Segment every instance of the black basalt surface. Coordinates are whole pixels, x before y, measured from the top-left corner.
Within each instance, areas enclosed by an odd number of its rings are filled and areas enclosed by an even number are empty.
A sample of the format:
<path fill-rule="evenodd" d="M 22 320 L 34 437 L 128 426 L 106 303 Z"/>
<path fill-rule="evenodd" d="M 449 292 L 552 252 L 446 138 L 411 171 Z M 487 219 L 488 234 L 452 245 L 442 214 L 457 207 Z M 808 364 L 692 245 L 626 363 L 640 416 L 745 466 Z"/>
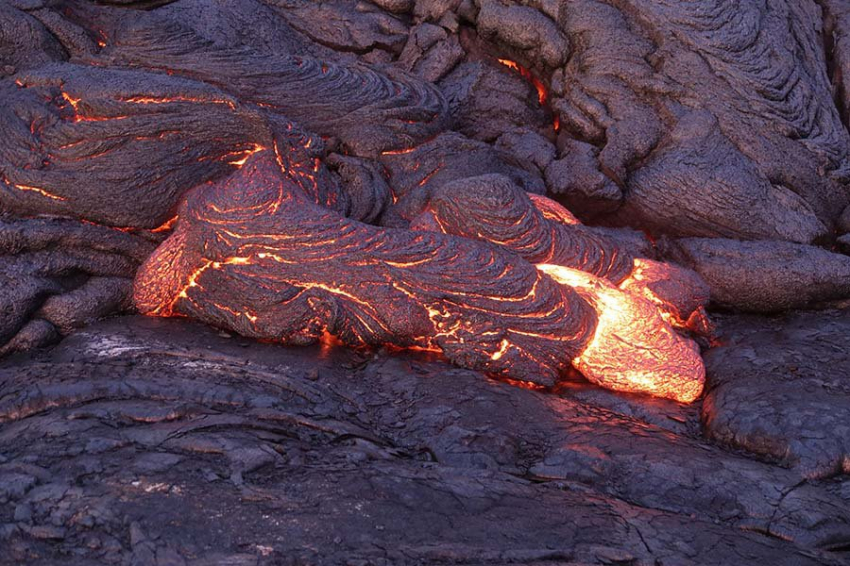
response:
<path fill-rule="evenodd" d="M 433 564 L 850 565 L 850 82 L 850 9 L 844 0 L 571 0 L 0 0 L 0 564 L 100 565 Z M 557 257 L 620 282 L 636 257 L 671 265 L 706 284 L 692 294 L 707 300 L 717 335 L 700 337 L 707 372 L 705 395 L 690 405 L 603 390 L 566 373 L 519 369 L 524 385 L 455 366 L 431 354 L 314 345 L 298 348 L 262 343 L 183 319 L 141 318 L 132 300 L 136 272 L 178 228 L 187 197 L 239 179 L 263 155 L 321 209 L 311 215 L 367 233 L 378 248 L 393 230 L 398 241 L 441 241 L 445 250 L 487 250 L 532 277 L 531 263 Z M 439 301 L 448 296 L 440 281 L 493 291 L 493 281 L 472 278 L 448 260 L 427 274 L 411 271 Z M 552 226 L 532 204 L 539 194 L 557 200 L 586 226 Z M 338 279 L 350 256 L 332 265 L 317 254 L 315 273 Z M 233 235 L 212 232 L 193 249 L 198 258 Z M 264 314 L 278 339 L 299 320 Z M 268 304 L 288 302 L 280 288 L 265 286 Z M 213 279 L 209 284 L 226 307 L 234 296 Z M 226 265 L 243 294 L 257 288 Z M 245 233 L 262 240 L 262 223 L 247 223 Z M 559 371 L 574 353 L 556 347 Z M 277 235 L 300 229 L 278 219 Z M 246 313 L 225 310 L 247 330 Z M 526 316 L 521 305 L 499 316 Z M 488 357 L 500 343 L 486 337 Z M 404 329 L 417 321 L 398 315 Z"/>
<path fill-rule="evenodd" d="M 334 348 L 294 348 L 259 344 L 190 322 L 133 317 L 112 319 L 75 333 L 51 351 L 8 358 L 0 369 L 0 499 L 0 563 L 79 564 L 742 564 L 843 564 L 850 537 L 850 485 L 835 472 L 817 477 L 761 459 L 763 455 L 720 448 L 701 435 L 698 407 L 606 392 L 577 382 L 555 393 L 517 388 L 421 355 L 378 352 L 367 355 Z M 834 315 L 826 317 L 826 329 L 835 327 Z"/>

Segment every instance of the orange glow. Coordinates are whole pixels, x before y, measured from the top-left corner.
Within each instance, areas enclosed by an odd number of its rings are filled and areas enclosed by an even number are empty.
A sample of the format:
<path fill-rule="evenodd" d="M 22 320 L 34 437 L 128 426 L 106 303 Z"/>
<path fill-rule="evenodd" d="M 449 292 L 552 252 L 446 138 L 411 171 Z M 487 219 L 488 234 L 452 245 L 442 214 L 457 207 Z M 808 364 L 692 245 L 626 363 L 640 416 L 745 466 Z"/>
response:
<path fill-rule="evenodd" d="M 581 225 L 581 222 L 567 209 L 555 201 L 542 195 L 527 193 L 533 205 L 543 214 L 546 219 L 568 225 Z"/>
<path fill-rule="evenodd" d="M 90 221 L 89 220 L 81 219 L 80 221 L 84 224 L 101 227 L 126 233 L 133 233 L 137 231 L 137 229 L 132 227 L 127 227 L 109 226 Z"/>
<path fill-rule="evenodd" d="M 410 153 L 415 151 L 416 147 L 407 148 L 396 150 L 391 150 L 383 151 L 380 155 L 401 155 Z"/>
<path fill-rule="evenodd" d="M 451 362 L 506 378 L 553 383 L 590 338 L 595 321 L 590 306 L 523 261 L 468 240 L 430 233 L 384 229 L 352 221 L 316 204 L 309 195 L 321 173 L 313 156 L 293 151 L 289 143 L 255 154 L 232 176 L 189 193 L 174 231 L 138 272 L 134 294 L 136 306 L 144 314 L 163 316 L 191 316 L 257 338 L 268 338 L 291 344 L 328 343 L 328 332 L 348 346 L 395 347 L 441 353 Z M 454 267 L 485 277 L 489 283 L 472 282 Z"/>
<path fill-rule="evenodd" d="M 248 160 L 254 154 L 268 149 L 259 144 L 253 144 L 251 148 L 244 150 L 228 153 L 225 157 L 229 164 L 239 167 L 242 167 Z"/>
<path fill-rule="evenodd" d="M 164 223 L 158 227 L 151 230 L 151 232 L 155 233 L 159 233 L 168 231 L 172 230 L 174 226 L 179 218 L 176 214 L 175 216 L 168 220 Z"/>
<path fill-rule="evenodd" d="M 63 99 L 71 105 L 75 112 L 79 111 L 78 110 L 78 106 L 81 101 L 81 98 L 74 98 L 67 93 L 63 91 L 62 94 Z"/>
<path fill-rule="evenodd" d="M 538 96 L 538 100 L 541 105 L 545 105 L 548 98 L 548 94 L 545 85 L 527 69 L 514 61 L 506 59 L 498 59 L 498 62 L 503 65 L 518 72 L 523 78 L 530 82 L 536 89 Z"/>
<path fill-rule="evenodd" d="M 500 378 L 499 381 L 506 383 L 513 386 L 525 389 L 536 391 L 547 391 L 547 387 L 541 385 L 526 381 L 518 380 L 507 378 Z"/>
<path fill-rule="evenodd" d="M 643 298 L 656 305 L 665 321 L 677 328 L 686 329 L 699 334 L 708 335 L 712 332 L 712 325 L 705 312 L 702 305 L 708 301 L 707 290 L 704 297 L 699 296 L 700 281 L 694 279 L 694 274 L 675 265 L 642 258 L 635 258 L 633 272 L 618 286 L 623 290 Z M 663 297 L 659 295 L 659 291 L 664 293 Z"/>
<path fill-rule="evenodd" d="M 337 337 L 331 334 L 326 330 L 324 330 L 318 341 L 320 345 L 320 353 L 319 355 L 320 359 L 327 359 L 332 351 L 336 348 L 344 347 L 344 343 Z"/>
<path fill-rule="evenodd" d="M 128 119 L 130 116 L 104 116 L 100 117 L 90 116 L 76 116 L 73 121 L 77 123 L 86 122 L 103 122 L 113 120 L 121 120 Z"/>
<path fill-rule="evenodd" d="M 96 30 L 96 38 L 95 40 L 97 44 L 101 49 L 106 47 L 108 38 L 103 30 Z"/>
<path fill-rule="evenodd" d="M 597 328 L 586 348 L 573 360 L 573 364 L 589 381 L 614 390 L 649 394 L 687 403 L 692 402 L 702 393 L 706 373 L 698 349 L 694 342 L 677 334 L 663 318 L 657 307 L 647 299 L 622 291 L 606 281 L 577 270 L 560 266 L 542 264 L 537 267 L 557 281 L 574 289 L 596 309 L 598 318 Z"/>
<path fill-rule="evenodd" d="M 29 192 L 34 192 L 52 200 L 61 201 L 67 200 L 66 198 L 51 193 L 41 188 L 27 185 L 19 184 L 15 184 L 10 182 L 4 178 L 4 181 L 19 190 Z"/>
<path fill-rule="evenodd" d="M 164 314 L 166 316 L 171 316 L 174 311 L 174 306 L 178 299 L 188 298 L 187 291 L 191 288 L 198 286 L 197 280 L 203 272 L 210 268 L 215 263 L 211 260 L 204 260 L 204 263 L 198 268 L 193 271 L 189 276 L 186 285 L 182 288 Z"/>
<path fill-rule="evenodd" d="M 192 97 L 182 96 L 162 97 L 140 96 L 127 98 L 121 99 L 122 102 L 137 104 L 162 104 L 182 102 L 203 103 L 224 104 L 233 109 L 237 108 L 233 101 L 225 99 L 212 99 Z"/>
<path fill-rule="evenodd" d="M 498 361 L 507 351 L 510 346 L 510 342 L 506 339 L 502 339 L 499 350 L 491 355 L 491 359 L 494 361 Z"/>
<path fill-rule="evenodd" d="M 336 344 L 398 348 L 438 352 L 457 364 L 504 378 L 553 384 L 574 366 L 593 382 L 614 390 L 651 394 L 688 403 L 701 395 L 705 372 L 696 343 L 678 334 L 665 320 L 661 297 L 646 295 L 643 289 L 653 290 L 652 263 L 635 263 L 626 255 L 621 278 L 633 270 L 624 289 L 589 273 L 552 264 L 546 258 L 526 261 L 491 246 L 434 232 L 384 229 L 344 218 L 315 200 L 321 178 L 321 161 L 289 143 L 267 149 L 258 144 L 225 157 L 241 168 L 226 179 L 198 187 L 185 198 L 178 223 L 175 217 L 155 231 L 176 228 L 138 272 L 133 299 L 141 313 L 163 316 L 191 316 L 247 335 L 295 344 L 321 343 L 324 351 Z M 537 213 L 522 199 L 524 210 L 534 212 L 537 223 L 577 224 L 578 220 L 560 205 L 542 197 L 531 196 Z M 658 272 L 664 286 L 677 267 Z"/>
<path fill-rule="evenodd" d="M 119 120 L 128 118 L 129 116 L 124 115 L 114 116 L 80 116 L 80 104 L 82 100 L 81 98 L 74 98 L 68 93 L 62 90 L 62 98 L 72 107 L 74 114 L 73 120 L 75 123 L 86 122 L 98 122 L 112 120 Z"/>

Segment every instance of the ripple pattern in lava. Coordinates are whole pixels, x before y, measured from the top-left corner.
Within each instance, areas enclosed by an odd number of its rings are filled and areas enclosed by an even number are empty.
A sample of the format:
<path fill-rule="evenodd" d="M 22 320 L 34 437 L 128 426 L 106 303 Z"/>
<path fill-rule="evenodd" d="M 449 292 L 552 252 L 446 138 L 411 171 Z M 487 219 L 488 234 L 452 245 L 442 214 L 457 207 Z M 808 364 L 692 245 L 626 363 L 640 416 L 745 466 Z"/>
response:
<path fill-rule="evenodd" d="M 148 314 L 189 316 L 251 336 L 300 345 L 332 336 L 351 346 L 382 345 L 438 351 L 460 366 L 551 386 L 586 346 L 596 329 L 596 311 L 569 286 L 560 285 L 526 261 L 493 245 L 437 233 L 381 228 L 356 222 L 312 201 L 296 182 L 300 163 L 289 161 L 287 151 L 256 153 L 237 173 L 222 181 L 196 189 L 187 198 L 174 233 L 141 268 L 136 281 L 136 304 Z"/>

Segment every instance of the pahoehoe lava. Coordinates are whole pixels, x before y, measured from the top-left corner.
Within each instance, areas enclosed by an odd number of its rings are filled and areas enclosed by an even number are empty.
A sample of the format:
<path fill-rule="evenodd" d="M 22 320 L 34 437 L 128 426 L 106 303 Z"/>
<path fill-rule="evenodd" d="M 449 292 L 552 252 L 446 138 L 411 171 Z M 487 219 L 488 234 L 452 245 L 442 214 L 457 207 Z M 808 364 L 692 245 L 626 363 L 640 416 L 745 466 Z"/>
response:
<path fill-rule="evenodd" d="M 850 334 L 850 9 L 842 0 L 221 0 L 0 0 L 0 563 L 161 564 L 373 564 L 842 564 L 850 547 L 847 345 Z"/>

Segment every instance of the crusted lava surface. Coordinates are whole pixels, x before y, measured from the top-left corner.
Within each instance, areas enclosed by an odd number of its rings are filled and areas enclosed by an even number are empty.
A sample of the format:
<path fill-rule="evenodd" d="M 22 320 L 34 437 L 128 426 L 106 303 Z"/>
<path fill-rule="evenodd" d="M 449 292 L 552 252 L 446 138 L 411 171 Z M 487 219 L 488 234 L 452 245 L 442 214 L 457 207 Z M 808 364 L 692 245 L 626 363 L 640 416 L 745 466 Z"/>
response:
<path fill-rule="evenodd" d="M 252 157 L 239 172 L 223 181 L 194 191 L 187 200 L 174 233 L 140 269 L 136 283 L 136 303 L 142 312 L 161 316 L 184 315 L 204 320 L 246 335 L 297 344 L 315 341 L 328 334 L 348 345 L 391 345 L 436 350 L 464 366 L 493 372 L 510 378 L 551 385 L 585 347 L 596 328 L 595 311 L 569 287 L 558 284 L 527 263 L 490 245 L 428 232 L 378 228 L 347 219 L 307 198 L 296 182 L 299 160 L 289 158 L 290 148 L 297 154 L 300 147 L 284 147 L 278 155 L 268 151 Z"/>
<path fill-rule="evenodd" d="M 0 0 L 0 535 L 0 563 L 139 564 L 842 564 L 850 547 L 846 391 L 850 254 L 850 9 L 841 0 L 548 1 L 506 0 Z"/>

